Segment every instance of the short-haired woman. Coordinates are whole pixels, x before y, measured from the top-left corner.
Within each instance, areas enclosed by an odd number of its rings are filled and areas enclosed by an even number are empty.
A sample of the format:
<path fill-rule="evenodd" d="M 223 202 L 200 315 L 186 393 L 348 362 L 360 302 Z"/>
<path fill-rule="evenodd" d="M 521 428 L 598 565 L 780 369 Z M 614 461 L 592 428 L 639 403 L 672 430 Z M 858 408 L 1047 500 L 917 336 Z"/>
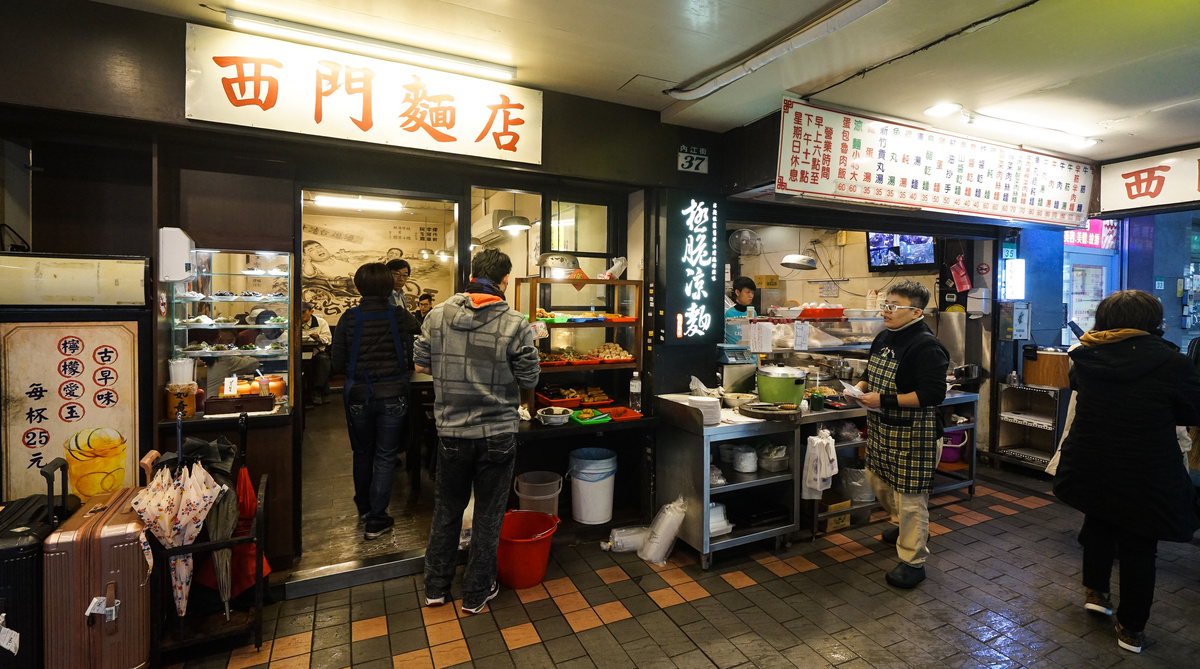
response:
<path fill-rule="evenodd" d="M 1054 493 L 1060 500 L 1086 514 L 1079 539 L 1083 547 L 1083 582 L 1088 610 L 1111 616 L 1114 609 L 1109 592 L 1113 560 L 1120 559 L 1120 598 L 1115 625 L 1119 647 L 1140 653 L 1145 641 L 1144 631 L 1154 594 L 1157 541 L 1189 542 L 1200 525 L 1196 492 L 1183 463 L 1176 437 L 1175 425 L 1200 425 L 1200 379 L 1188 358 L 1162 337 L 1163 307 L 1155 297 L 1143 291 L 1127 290 L 1110 294 L 1098 305 L 1094 328 L 1081 337 L 1081 345 L 1071 351 L 1070 387 L 1077 393 L 1075 417 L 1064 440 L 1054 482 Z M 1150 392 L 1156 400 L 1129 406 L 1130 395 L 1142 391 Z"/>
<path fill-rule="evenodd" d="M 406 309 L 388 303 L 395 283 L 393 274 L 384 263 L 369 263 L 359 267 L 354 276 L 355 286 L 362 297 L 358 305 L 342 314 L 332 346 L 332 369 L 347 376 L 343 390 L 353 459 L 354 499 L 360 519 L 365 522 L 364 538 L 373 540 L 392 528 L 394 520 L 388 513 L 392 489 L 393 471 L 403 438 L 402 430 L 407 412 L 410 373 L 407 362 L 411 354 L 412 337 L 417 328 L 415 320 Z"/>

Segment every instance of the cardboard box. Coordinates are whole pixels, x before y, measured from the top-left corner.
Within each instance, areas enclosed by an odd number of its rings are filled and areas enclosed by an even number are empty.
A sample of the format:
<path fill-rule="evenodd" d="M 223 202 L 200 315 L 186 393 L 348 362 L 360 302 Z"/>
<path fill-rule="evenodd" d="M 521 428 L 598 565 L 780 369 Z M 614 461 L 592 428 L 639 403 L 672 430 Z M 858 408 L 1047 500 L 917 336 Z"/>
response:
<path fill-rule="evenodd" d="M 205 413 L 209 415 L 242 413 L 243 412 L 253 412 L 270 411 L 274 408 L 275 400 L 273 395 L 262 396 L 254 395 L 244 395 L 234 398 L 212 398 L 205 401 Z"/>
<path fill-rule="evenodd" d="M 846 510 L 846 513 L 829 517 L 824 520 L 819 529 L 827 533 L 850 527 L 850 515 L 849 510 L 852 504 L 851 500 L 843 498 L 831 490 L 826 490 L 823 494 L 821 502 L 818 507 L 820 513 Z"/>

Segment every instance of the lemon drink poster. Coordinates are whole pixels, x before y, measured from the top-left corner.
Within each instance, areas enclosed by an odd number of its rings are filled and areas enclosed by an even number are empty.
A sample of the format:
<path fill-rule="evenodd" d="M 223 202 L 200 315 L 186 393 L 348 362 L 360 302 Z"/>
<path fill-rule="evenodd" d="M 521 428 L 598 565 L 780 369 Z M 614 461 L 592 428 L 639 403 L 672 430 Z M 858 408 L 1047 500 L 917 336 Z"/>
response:
<path fill-rule="evenodd" d="M 47 490 L 39 470 L 56 457 L 65 458 L 70 490 L 84 500 L 106 491 L 137 485 L 138 434 L 137 359 L 137 322 L 112 321 L 72 323 L 0 323 L 0 388 L 2 392 L 3 464 L 3 498 L 11 500 Z"/>

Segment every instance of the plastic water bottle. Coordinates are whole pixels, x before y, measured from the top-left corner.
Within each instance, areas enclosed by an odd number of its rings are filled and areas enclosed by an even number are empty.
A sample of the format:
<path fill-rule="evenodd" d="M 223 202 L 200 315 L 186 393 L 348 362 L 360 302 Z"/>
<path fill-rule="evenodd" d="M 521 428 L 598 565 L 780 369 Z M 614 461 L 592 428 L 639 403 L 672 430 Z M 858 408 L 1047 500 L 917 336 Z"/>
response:
<path fill-rule="evenodd" d="M 635 411 L 641 412 L 641 380 L 637 371 L 634 371 L 630 382 L 629 393 L 629 408 Z"/>

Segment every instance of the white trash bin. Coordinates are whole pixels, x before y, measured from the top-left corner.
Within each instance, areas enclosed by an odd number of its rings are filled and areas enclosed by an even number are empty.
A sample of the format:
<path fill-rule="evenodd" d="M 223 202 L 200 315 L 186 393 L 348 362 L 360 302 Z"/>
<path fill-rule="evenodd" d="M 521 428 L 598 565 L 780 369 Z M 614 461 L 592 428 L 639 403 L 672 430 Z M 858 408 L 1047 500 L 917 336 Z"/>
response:
<path fill-rule="evenodd" d="M 617 454 L 612 450 L 600 448 L 583 448 L 570 452 L 568 476 L 572 479 L 572 516 L 575 521 L 582 524 L 603 524 L 611 521 L 615 478 L 617 467 Z"/>

